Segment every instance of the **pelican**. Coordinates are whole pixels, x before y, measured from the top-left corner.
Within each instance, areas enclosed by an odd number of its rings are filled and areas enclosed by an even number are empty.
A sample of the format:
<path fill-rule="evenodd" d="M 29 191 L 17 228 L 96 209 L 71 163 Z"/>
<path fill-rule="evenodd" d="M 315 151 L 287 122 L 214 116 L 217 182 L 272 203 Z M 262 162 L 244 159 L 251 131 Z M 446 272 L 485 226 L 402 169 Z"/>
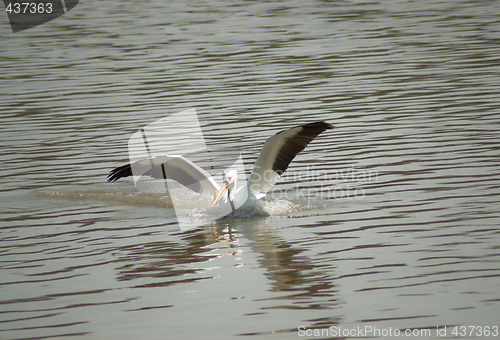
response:
<path fill-rule="evenodd" d="M 277 133 L 266 140 L 256 161 L 247 183 L 238 187 L 236 182 L 237 176 L 237 171 L 233 170 L 228 171 L 221 187 L 208 172 L 188 159 L 181 155 L 170 155 L 148 158 L 118 167 L 110 171 L 107 178 L 107 182 L 114 182 L 123 177 L 132 176 L 147 176 L 157 179 L 170 179 L 175 181 L 195 192 L 202 195 L 213 195 L 214 198 L 210 206 L 210 210 L 222 202 L 229 204 L 232 211 L 253 206 L 256 201 L 264 197 L 271 189 L 287 169 L 292 160 L 313 140 L 320 134 L 329 129 L 333 129 L 332 125 L 323 121 L 296 126 Z"/>

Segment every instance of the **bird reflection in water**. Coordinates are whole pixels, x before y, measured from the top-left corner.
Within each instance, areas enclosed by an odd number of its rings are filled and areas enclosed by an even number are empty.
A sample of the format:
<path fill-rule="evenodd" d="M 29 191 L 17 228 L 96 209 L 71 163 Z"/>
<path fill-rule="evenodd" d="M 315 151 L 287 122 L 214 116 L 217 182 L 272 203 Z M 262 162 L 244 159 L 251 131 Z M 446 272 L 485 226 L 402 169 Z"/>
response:
<path fill-rule="evenodd" d="M 212 272 L 213 268 L 217 266 L 217 258 L 236 255 L 238 259 L 232 267 L 239 267 L 255 261 L 255 256 L 260 268 L 265 269 L 265 277 L 269 279 L 270 291 L 290 293 L 271 298 L 289 302 L 272 307 L 289 309 L 302 308 L 318 309 L 333 308 L 338 305 L 333 278 L 327 272 L 332 270 L 332 266 L 328 265 L 326 270 L 317 266 L 304 254 L 302 249 L 291 244 L 278 235 L 278 230 L 265 223 L 265 218 L 253 218 L 247 219 L 223 218 L 204 228 L 176 234 L 180 238 L 180 242 L 162 241 L 142 245 L 127 246 L 120 249 L 122 265 L 117 269 L 119 281 L 149 278 L 155 281 L 135 286 L 140 287 L 166 286 L 214 278 Z M 204 268 L 210 260 L 210 271 Z M 248 254 L 250 250 L 254 255 Z"/>

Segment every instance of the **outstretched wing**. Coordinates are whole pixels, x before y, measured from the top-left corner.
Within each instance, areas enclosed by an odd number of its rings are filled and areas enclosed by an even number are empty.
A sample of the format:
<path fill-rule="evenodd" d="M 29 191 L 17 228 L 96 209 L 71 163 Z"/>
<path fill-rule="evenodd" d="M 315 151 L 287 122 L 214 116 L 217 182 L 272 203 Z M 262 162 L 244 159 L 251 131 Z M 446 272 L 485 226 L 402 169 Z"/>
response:
<path fill-rule="evenodd" d="M 107 182 L 113 182 L 123 177 L 132 176 L 148 176 L 157 179 L 170 179 L 178 182 L 193 191 L 200 194 L 214 195 L 220 188 L 211 175 L 206 171 L 194 163 L 182 156 L 178 155 L 171 155 L 144 159 L 128 164 L 124 165 L 110 171 L 107 178 Z"/>
<path fill-rule="evenodd" d="M 268 139 L 265 143 L 255 164 L 248 183 L 250 193 L 259 199 L 265 196 L 267 192 L 271 189 L 288 167 L 291 162 L 295 157 L 299 153 L 314 139 L 320 134 L 328 129 L 334 129 L 331 124 L 324 122 L 316 122 L 294 127 L 290 129 L 281 131 Z"/>

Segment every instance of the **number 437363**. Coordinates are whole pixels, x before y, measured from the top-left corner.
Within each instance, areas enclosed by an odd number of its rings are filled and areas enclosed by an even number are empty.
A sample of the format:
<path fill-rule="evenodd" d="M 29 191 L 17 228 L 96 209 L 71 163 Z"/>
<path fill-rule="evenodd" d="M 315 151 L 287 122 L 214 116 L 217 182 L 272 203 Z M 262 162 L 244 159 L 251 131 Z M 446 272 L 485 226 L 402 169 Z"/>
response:
<path fill-rule="evenodd" d="M 472 337 L 477 336 L 481 337 L 484 336 L 486 337 L 493 336 L 497 337 L 499 334 L 499 326 L 468 326 L 462 325 L 464 326 L 457 326 L 453 327 L 452 331 L 452 335 L 456 337 Z"/>
<path fill-rule="evenodd" d="M 35 14 L 52 13 L 53 9 L 52 7 L 52 3 L 49 2 L 45 3 L 23 2 L 15 2 L 13 3 L 8 3 L 6 8 L 6 12 L 10 14 L 12 13 L 17 14 Z"/>

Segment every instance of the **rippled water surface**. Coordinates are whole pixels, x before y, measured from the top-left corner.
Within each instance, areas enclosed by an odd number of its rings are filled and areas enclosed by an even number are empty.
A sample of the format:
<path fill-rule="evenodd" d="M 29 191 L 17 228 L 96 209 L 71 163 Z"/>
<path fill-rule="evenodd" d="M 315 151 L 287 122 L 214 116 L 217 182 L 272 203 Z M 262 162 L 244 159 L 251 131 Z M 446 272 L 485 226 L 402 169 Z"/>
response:
<path fill-rule="evenodd" d="M 101 1 L 81 2 L 68 14 L 44 25 L 12 35 L 5 15 L 0 15 L 0 163 L 0 268 L 0 339 L 82 338 L 87 339 L 222 339 L 238 337 L 281 339 L 299 338 L 300 329 L 374 327 L 381 329 L 433 329 L 425 338 L 436 338 L 436 326 L 450 329 L 459 325 L 500 326 L 500 39 L 500 7 L 497 1 L 406 1 L 161 2 Z M 164 196 L 137 192 L 131 179 L 106 184 L 107 171 L 128 161 L 127 142 L 132 133 L 151 122 L 189 108 L 196 108 L 208 148 L 238 148 L 250 168 L 266 138 L 285 128 L 322 119 L 336 126 L 318 137 L 296 160 L 265 202 L 268 215 L 226 219 L 186 231 L 180 229 L 171 203 Z"/>

